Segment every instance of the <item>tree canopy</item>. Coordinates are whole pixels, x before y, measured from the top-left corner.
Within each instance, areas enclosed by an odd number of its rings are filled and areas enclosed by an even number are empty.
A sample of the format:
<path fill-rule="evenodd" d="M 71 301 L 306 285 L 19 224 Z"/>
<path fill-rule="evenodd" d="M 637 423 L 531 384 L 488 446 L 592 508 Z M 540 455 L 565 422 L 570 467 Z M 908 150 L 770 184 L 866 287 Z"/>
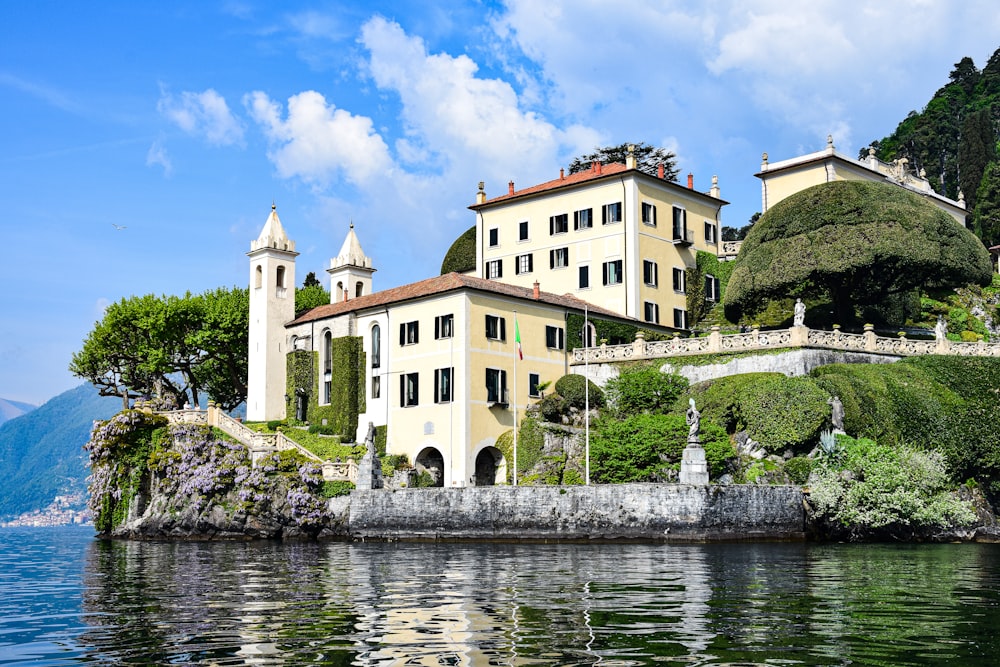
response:
<path fill-rule="evenodd" d="M 671 151 L 641 142 L 632 144 L 638 167 L 643 172 L 656 176 L 660 165 L 664 166 L 664 178 L 671 181 L 677 181 L 678 170 L 676 163 L 676 155 Z M 625 163 L 629 150 L 629 143 L 624 143 L 616 146 L 597 147 L 594 152 L 573 158 L 569 165 L 569 174 L 588 170 L 593 162 L 599 162 L 605 164 L 616 162 Z"/>
<path fill-rule="evenodd" d="M 463 273 L 476 270 L 476 226 L 473 225 L 456 239 L 450 247 L 443 260 L 441 270 L 442 275 L 452 272 Z"/>
<path fill-rule="evenodd" d="M 883 304 L 889 297 L 924 286 L 937 287 L 963 286 L 971 283 L 988 284 L 992 274 L 989 255 L 977 238 L 949 215 L 913 193 L 892 184 L 854 181 L 840 181 L 814 186 L 789 197 L 769 209 L 753 227 L 744 242 L 733 269 L 724 300 L 727 318 L 736 322 L 742 315 L 756 312 L 769 301 L 789 297 L 830 298 L 840 322 L 853 321 L 856 306 Z"/>
<path fill-rule="evenodd" d="M 121 397 L 125 409 L 131 399 L 144 396 L 155 397 L 176 405 L 189 401 L 197 406 L 199 392 L 205 392 L 225 409 L 232 409 L 244 400 L 246 395 L 249 315 L 249 296 L 247 288 L 221 288 L 198 295 L 172 296 L 132 296 L 110 305 L 85 340 L 81 350 L 73 355 L 69 370 L 75 375 L 89 381 L 97 387 L 101 395 Z"/>

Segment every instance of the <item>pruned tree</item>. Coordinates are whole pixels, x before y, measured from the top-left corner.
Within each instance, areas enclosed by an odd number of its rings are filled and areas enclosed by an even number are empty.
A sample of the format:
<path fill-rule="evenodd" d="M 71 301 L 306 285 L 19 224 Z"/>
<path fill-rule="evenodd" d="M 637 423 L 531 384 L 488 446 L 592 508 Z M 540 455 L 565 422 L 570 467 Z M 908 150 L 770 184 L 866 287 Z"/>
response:
<path fill-rule="evenodd" d="M 994 161 L 986 167 L 977 192 L 976 205 L 972 216 L 974 229 L 976 233 L 987 247 L 991 247 L 1000 243 L 1000 162 Z"/>
<path fill-rule="evenodd" d="M 645 173 L 656 176 L 660 165 L 664 166 L 664 178 L 671 181 L 677 181 L 678 170 L 676 163 L 676 155 L 671 151 L 641 142 L 632 144 L 638 168 Z M 616 146 L 597 147 L 594 152 L 573 158 L 569 165 L 569 174 L 588 170 L 593 162 L 599 162 L 605 164 L 617 162 L 624 163 L 629 152 L 629 143 L 624 143 Z"/>
<path fill-rule="evenodd" d="M 856 306 L 879 305 L 891 297 L 921 287 L 944 287 L 991 282 L 991 259 L 978 239 L 948 214 L 917 195 L 893 184 L 853 181 L 840 181 L 814 186 L 789 197 L 769 209 L 754 226 L 744 242 L 730 278 L 724 301 L 727 317 L 733 322 L 764 307 L 768 301 L 789 297 L 830 298 L 838 322 L 846 323 L 854 320 Z"/>

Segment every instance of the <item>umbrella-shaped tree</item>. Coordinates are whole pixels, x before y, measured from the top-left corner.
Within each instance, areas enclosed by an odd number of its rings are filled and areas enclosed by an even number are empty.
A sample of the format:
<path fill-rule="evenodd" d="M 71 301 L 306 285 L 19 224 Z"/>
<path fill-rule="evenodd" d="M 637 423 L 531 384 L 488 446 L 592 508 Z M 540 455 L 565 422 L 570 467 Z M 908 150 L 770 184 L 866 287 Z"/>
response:
<path fill-rule="evenodd" d="M 978 239 L 947 213 L 917 195 L 895 185 L 860 181 L 836 181 L 808 188 L 785 199 L 770 208 L 753 227 L 744 242 L 730 278 L 724 302 L 728 318 L 734 321 L 763 307 L 770 300 L 792 296 L 831 299 L 838 321 L 852 321 L 857 306 L 877 305 L 898 294 L 922 287 L 964 286 L 973 283 L 988 284 L 992 276 L 989 254 Z"/>

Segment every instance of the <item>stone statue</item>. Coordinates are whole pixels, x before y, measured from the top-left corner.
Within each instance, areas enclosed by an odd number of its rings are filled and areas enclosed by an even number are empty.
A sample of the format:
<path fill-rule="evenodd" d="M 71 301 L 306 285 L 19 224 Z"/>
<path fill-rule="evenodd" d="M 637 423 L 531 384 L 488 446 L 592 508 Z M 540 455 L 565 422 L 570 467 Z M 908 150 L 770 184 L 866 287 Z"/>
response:
<path fill-rule="evenodd" d="M 943 317 L 944 316 L 939 315 L 935 327 L 935 340 L 940 341 L 945 340 L 947 335 L 947 325 Z"/>
<path fill-rule="evenodd" d="M 366 455 L 371 456 L 375 456 L 375 443 L 376 431 L 372 421 L 369 422 L 369 423 L 365 441 L 366 449 Z"/>
<path fill-rule="evenodd" d="M 835 432 L 844 432 L 844 408 L 839 396 L 834 395 L 827 401 L 832 407 L 832 424 Z"/>
<path fill-rule="evenodd" d="M 794 311 L 793 326 L 804 326 L 804 322 L 806 307 L 801 298 L 797 298 L 794 307 Z"/>
<path fill-rule="evenodd" d="M 689 428 L 688 442 L 699 442 L 700 424 L 700 413 L 696 408 L 694 398 L 689 398 L 689 407 L 686 412 L 686 423 L 688 424 Z"/>

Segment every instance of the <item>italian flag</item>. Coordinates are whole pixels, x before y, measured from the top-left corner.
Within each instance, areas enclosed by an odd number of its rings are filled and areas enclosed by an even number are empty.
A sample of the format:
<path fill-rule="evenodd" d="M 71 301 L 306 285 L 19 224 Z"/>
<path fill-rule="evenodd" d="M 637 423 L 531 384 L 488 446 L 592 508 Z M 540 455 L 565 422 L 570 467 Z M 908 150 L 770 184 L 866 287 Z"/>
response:
<path fill-rule="evenodd" d="M 515 315 L 514 321 L 515 327 L 515 342 L 517 354 L 519 359 L 523 360 L 523 354 L 520 335 L 519 328 L 517 320 Z"/>

